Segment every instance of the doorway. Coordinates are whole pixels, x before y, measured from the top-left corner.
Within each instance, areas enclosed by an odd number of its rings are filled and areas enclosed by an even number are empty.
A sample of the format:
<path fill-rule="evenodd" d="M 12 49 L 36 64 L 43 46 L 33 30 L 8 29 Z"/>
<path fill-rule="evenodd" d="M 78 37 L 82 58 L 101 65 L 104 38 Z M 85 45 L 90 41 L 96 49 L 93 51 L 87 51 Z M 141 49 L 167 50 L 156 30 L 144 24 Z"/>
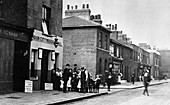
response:
<path fill-rule="evenodd" d="M 29 45 L 28 43 L 19 41 L 15 41 L 14 56 L 14 63 L 13 78 L 13 90 L 18 91 L 22 91 L 22 92 L 24 91 L 25 81 L 27 79 L 29 79 Z"/>
<path fill-rule="evenodd" d="M 48 61 L 49 51 L 44 49 L 43 50 L 42 56 L 41 67 L 41 76 L 40 89 L 43 90 L 45 89 L 45 83 L 47 83 L 47 79 L 48 75 L 47 77 L 48 73 Z"/>

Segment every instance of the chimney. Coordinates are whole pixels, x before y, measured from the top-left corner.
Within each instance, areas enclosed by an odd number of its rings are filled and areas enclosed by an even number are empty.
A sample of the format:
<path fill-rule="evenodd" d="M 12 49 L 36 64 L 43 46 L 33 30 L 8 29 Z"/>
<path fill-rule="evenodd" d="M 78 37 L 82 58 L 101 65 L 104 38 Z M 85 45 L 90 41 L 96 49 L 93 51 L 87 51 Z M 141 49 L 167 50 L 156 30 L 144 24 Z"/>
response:
<path fill-rule="evenodd" d="M 109 30 L 111 30 L 111 24 L 106 24 L 106 28 Z"/>
<path fill-rule="evenodd" d="M 96 17 L 92 20 L 97 23 L 102 24 L 101 15 L 100 14 L 93 16 Z"/>
<path fill-rule="evenodd" d="M 70 5 L 67 5 L 67 10 L 71 9 L 70 8 Z"/>
<path fill-rule="evenodd" d="M 71 8 L 73 9 L 66 10 L 65 13 L 65 17 L 67 17 L 76 16 L 87 20 L 91 20 L 90 19 L 91 10 L 89 9 L 85 9 L 85 5 L 84 3 L 82 9 L 78 9 L 78 5 L 75 5 L 75 9 L 74 10 L 72 5 Z"/>
<path fill-rule="evenodd" d="M 82 9 L 85 9 L 85 4 L 83 4 L 82 7 Z"/>
<path fill-rule="evenodd" d="M 117 30 L 117 24 L 115 24 L 115 30 Z"/>
<path fill-rule="evenodd" d="M 86 8 L 89 9 L 89 4 L 86 4 Z"/>
<path fill-rule="evenodd" d="M 75 5 L 75 9 L 79 8 L 77 7 L 79 6 Z"/>

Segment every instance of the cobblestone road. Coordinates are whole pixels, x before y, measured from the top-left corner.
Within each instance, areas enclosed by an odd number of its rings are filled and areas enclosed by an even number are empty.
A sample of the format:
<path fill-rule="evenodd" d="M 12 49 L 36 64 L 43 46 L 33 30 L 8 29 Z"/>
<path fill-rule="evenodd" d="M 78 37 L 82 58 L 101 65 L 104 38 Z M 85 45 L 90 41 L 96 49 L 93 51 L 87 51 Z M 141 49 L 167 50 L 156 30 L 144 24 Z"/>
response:
<path fill-rule="evenodd" d="M 170 105 L 170 83 L 166 83 L 161 85 L 150 86 L 149 89 L 150 96 L 146 96 L 142 94 L 143 90 L 143 88 L 128 90 L 127 90 L 112 94 L 98 97 L 81 101 L 76 102 L 67 104 L 68 105 Z"/>

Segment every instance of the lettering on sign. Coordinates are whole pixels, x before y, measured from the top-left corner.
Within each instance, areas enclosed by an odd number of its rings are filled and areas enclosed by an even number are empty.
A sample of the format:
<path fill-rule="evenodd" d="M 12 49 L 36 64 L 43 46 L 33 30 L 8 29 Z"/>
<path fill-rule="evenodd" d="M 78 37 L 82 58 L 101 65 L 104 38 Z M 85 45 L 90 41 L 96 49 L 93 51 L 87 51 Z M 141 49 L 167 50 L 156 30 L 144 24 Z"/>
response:
<path fill-rule="evenodd" d="M 25 92 L 32 93 L 33 89 L 33 81 L 27 80 L 25 80 Z"/>
<path fill-rule="evenodd" d="M 55 41 L 53 40 L 42 37 L 37 36 L 33 36 L 33 40 L 36 41 L 37 41 L 50 44 L 54 44 Z M 62 47 L 61 41 L 60 43 L 59 41 L 59 46 Z"/>

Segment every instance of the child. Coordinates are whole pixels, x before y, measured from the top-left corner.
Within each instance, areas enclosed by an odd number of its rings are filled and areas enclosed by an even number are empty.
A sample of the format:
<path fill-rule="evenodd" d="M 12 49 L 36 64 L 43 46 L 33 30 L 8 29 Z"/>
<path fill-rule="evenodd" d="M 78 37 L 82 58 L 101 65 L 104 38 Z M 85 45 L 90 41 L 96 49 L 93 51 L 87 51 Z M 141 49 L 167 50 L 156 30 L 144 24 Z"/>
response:
<path fill-rule="evenodd" d="M 98 76 L 100 75 L 97 75 L 95 81 L 96 92 L 99 93 L 99 89 L 101 81 L 100 77 Z"/>
<path fill-rule="evenodd" d="M 60 87 L 61 92 L 62 91 L 64 82 L 63 80 L 60 80 L 60 84 L 61 82 Z"/>
<path fill-rule="evenodd" d="M 93 81 L 92 76 L 90 76 L 89 83 L 89 92 L 92 93 L 93 92 L 94 80 Z"/>
<path fill-rule="evenodd" d="M 68 91 L 71 91 L 71 77 L 69 77 L 69 79 L 67 83 Z"/>

